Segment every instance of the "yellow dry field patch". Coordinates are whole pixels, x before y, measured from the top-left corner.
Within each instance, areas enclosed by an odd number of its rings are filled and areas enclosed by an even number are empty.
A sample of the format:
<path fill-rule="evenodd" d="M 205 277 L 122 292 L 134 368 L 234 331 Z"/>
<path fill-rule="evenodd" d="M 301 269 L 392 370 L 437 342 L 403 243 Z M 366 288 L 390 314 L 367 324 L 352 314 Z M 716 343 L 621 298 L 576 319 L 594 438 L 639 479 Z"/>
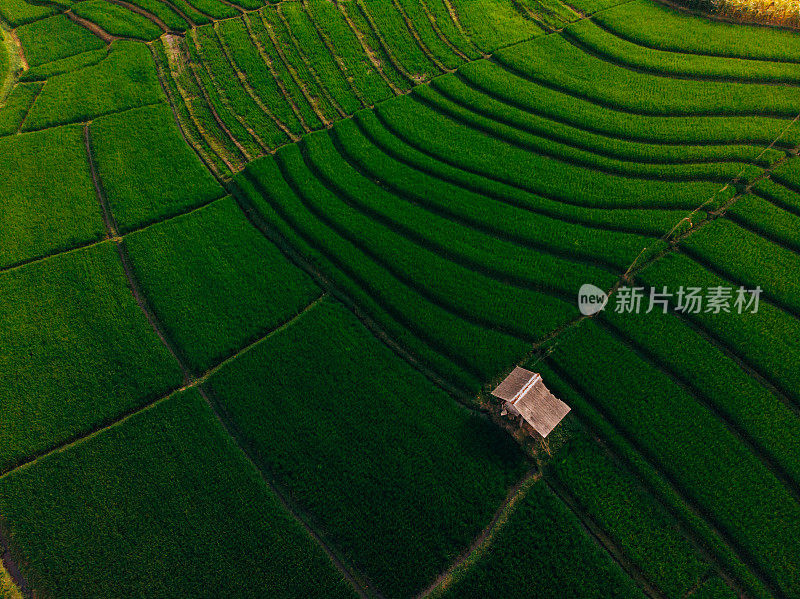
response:
<path fill-rule="evenodd" d="M 23 599 L 22 594 L 13 582 L 10 576 L 3 566 L 2 562 L 0 562 L 0 599 Z"/>
<path fill-rule="evenodd" d="M 712 0 L 719 14 L 746 22 L 753 22 L 794 27 L 800 27 L 800 4 L 795 0 Z"/>

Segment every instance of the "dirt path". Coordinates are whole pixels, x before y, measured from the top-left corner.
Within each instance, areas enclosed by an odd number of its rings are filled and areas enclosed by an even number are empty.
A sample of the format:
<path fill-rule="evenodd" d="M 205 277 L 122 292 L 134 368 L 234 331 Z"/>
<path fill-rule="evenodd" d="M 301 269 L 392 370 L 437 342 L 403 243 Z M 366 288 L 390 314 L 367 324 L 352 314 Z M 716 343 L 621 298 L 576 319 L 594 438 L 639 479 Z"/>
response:
<path fill-rule="evenodd" d="M 4 532 L 2 524 L 0 524 L 0 583 L 4 574 L 3 569 L 12 583 L 13 587 L 11 590 L 11 596 L 7 599 L 15 599 L 16 595 L 27 598 L 31 597 L 31 591 L 24 576 L 21 571 L 18 564 L 11 554 L 9 543 Z M 0 584 L 0 591 L 3 591 L 2 584 Z M 18 590 L 18 594 L 14 593 Z"/>
<path fill-rule="evenodd" d="M 63 13 L 71 20 L 87 29 L 108 44 L 112 42 L 117 38 L 106 31 L 96 24 L 74 14 L 71 10 L 68 10 Z"/>
<path fill-rule="evenodd" d="M 471 544 L 445 571 L 441 573 L 433 583 L 418 594 L 416 599 L 423 599 L 432 595 L 439 596 L 469 568 L 475 564 L 490 546 L 501 528 L 505 525 L 516 506 L 534 484 L 542 478 L 537 467 L 526 474 L 523 478 L 510 488 L 505 499 L 495 513 L 492 519 Z"/>
<path fill-rule="evenodd" d="M 152 22 L 166 33 L 173 32 L 160 18 L 146 10 L 134 4 L 127 2 L 124 0 L 105 0 L 107 1 L 125 8 L 144 17 Z"/>

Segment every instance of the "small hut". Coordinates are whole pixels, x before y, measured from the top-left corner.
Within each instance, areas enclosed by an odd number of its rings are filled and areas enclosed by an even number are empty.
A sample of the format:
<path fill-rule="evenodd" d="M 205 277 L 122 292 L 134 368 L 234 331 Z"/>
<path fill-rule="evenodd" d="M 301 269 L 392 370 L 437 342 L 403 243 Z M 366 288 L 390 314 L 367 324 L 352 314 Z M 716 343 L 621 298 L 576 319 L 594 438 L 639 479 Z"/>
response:
<path fill-rule="evenodd" d="M 520 415 L 536 432 L 544 438 L 552 431 L 569 412 L 570 408 L 551 393 L 543 383 L 541 375 L 517 366 L 501 384 L 492 391 L 492 395 L 504 401 L 504 409 L 502 414 Z"/>

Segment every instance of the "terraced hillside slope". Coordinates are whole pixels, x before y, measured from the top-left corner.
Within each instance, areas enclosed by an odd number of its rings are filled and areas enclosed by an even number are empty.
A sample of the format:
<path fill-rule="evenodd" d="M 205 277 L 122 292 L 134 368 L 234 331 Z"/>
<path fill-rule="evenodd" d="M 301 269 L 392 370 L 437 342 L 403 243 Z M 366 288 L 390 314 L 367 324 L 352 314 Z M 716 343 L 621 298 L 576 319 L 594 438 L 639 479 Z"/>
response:
<path fill-rule="evenodd" d="M 0 0 L 0 421 L 0 597 L 634 597 L 665 598 L 800 597 L 800 157 L 800 33 L 708 21 L 648 0 L 282 0 Z M 502 417 L 488 392 L 517 364 L 536 371 L 573 411 L 545 443 Z M 577 311 L 578 290 L 587 282 L 610 292 L 609 307 L 590 318 Z M 689 311 L 679 288 L 729 290 L 728 301 Z M 632 288 L 662 303 L 639 312 L 612 309 Z M 758 310 L 736 310 L 737 291 L 760 289 Z"/>

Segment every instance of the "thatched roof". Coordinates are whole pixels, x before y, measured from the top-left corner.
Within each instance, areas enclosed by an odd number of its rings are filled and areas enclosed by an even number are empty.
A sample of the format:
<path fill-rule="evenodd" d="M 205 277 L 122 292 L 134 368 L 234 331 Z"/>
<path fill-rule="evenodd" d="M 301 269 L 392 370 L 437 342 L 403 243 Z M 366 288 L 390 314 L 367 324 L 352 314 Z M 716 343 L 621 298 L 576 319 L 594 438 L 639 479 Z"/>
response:
<path fill-rule="evenodd" d="M 552 394 L 544 384 L 540 375 L 520 367 L 516 367 L 509 375 L 491 394 L 505 401 L 508 409 L 521 415 L 542 437 L 546 437 L 560 422 L 571 409 Z"/>

